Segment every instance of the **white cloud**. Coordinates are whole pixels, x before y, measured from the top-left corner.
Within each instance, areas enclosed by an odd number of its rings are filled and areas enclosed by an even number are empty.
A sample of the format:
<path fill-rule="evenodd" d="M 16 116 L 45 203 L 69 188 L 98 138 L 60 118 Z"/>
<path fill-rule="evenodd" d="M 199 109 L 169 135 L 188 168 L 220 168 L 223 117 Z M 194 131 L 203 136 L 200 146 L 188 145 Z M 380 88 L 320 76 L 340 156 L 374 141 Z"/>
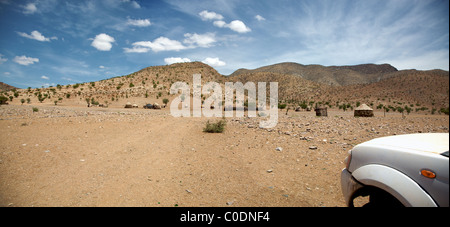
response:
<path fill-rule="evenodd" d="M 22 65 L 28 65 L 36 63 L 34 62 L 39 62 L 39 59 L 37 58 L 28 57 L 24 56 L 17 56 L 12 60 L 15 62 Z"/>
<path fill-rule="evenodd" d="M 165 37 L 160 37 L 153 41 L 154 42 L 148 41 L 142 41 L 133 43 L 133 48 L 124 48 L 125 53 L 143 53 L 147 52 L 151 50 L 155 52 L 166 51 L 177 51 L 182 50 L 188 48 L 178 41 L 174 40 L 171 40 Z"/>
<path fill-rule="evenodd" d="M 136 42 L 132 44 L 133 48 L 123 48 L 125 53 L 145 53 L 151 50 L 154 52 L 167 51 L 177 51 L 194 48 L 201 47 L 207 48 L 212 46 L 217 41 L 214 33 L 196 34 L 198 33 L 185 33 L 185 38 L 182 43 L 176 40 L 172 40 L 168 38 L 164 37 L 160 37 L 152 41 L 142 41 Z M 186 44 L 186 46 L 182 44 Z"/>
<path fill-rule="evenodd" d="M 214 20 L 213 25 L 217 27 L 223 28 L 224 27 L 230 28 L 230 29 L 239 33 L 246 33 L 251 31 L 251 29 L 246 26 L 243 22 L 239 20 L 235 20 L 231 22 L 228 24 L 224 21 L 223 22 L 224 17 L 221 15 L 214 12 L 209 12 L 205 10 L 199 13 L 199 14 L 201 18 L 203 21 Z M 264 18 L 259 15 L 255 17 L 259 20 L 264 20 Z"/>
<path fill-rule="evenodd" d="M 172 57 L 168 58 L 165 58 L 164 60 L 166 64 L 171 65 L 169 64 L 180 63 L 190 62 L 192 61 L 188 58 Z"/>
<path fill-rule="evenodd" d="M 251 29 L 246 26 L 242 21 L 239 20 L 235 20 L 226 26 L 230 28 L 230 29 L 239 33 L 246 33 L 251 31 Z"/>
<path fill-rule="evenodd" d="M 235 20 L 228 24 L 226 22 L 222 21 L 215 21 L 213 22 L 214 26 L 221 27 L 219 28 L 225 27 L 230 28 L 230 29 L 239 33 L 246 33 L 251 31 L 251 29 L 246 26 L 242 21 L 238 20 Z"/>
<path fill-rule="evenodd" d="M 226 63 L 222 61 L 218 58 L 208 58 L 210 57 L 207 58 L 203 61 L 202 62 L 209 65 L 213 67 L 225 66 L 226 64 Z"/>
<path fill-rule="evenodd" d="M 0 64 L 2 64 L 8 60 L 9 59 L 3 58 L 1 57 L 4 55 L 0 54 Z"/>
<path fill-rule="evenodd" d="M 221 28 L 228 24 L 225 23 L 227 22 L 221 21 L 215 21 L 213 22 L 214 26 L 216 26 Z"/>
<path fill-rule="evenodd" d="M 199 13 L 199 14 L 202 20 L 206 21 L 207 20 L 222 20 L 223 18 L 223 16 L 214 12 L 209 12 L 206 10 L 203 11 Z"/>
<path fill-rule="evenodd" d="M 260 15 L 256 15 L 255 17 L 258 21 L 262 21 L 267 20 L 265 18 Z"/>
<path fill-rule="evenodd" d="M 41 86 L 47 87 L 54 86 L 56 85 L 53 83 L 49 84 L 51 83 L 43 83 Z"/>
<path fill-rule="evenodd" d="M 92 46 L 101 51 L 110 51 L 112 47 L 112 43 L 115 42 L 115 39 L 107 34 L 102 33 L 98 35 L 97 35 L 91 44 L 91 46 Z"/>
<path fill-rule="evenodd" d="M 41 79 L 49 80 L 50 78 L 44 75 L 40 77 L 42 78 Z"/>
<path fill-rule="evenodd" d="M 106 67 L 102 65 L 99 66 L 100 69 L 104 69 Z"/>
<path fill-rule="evenodd" d="M 24 8 L 23 13 L 26 14 L 35 14 L 33 13 L 37 12 L 37 8 L 35 4 L 33 3 L 28 3 L 27 5 L 23 6 L 23 10 Z"/>
<path fill-rule="evenodd" d="M 216 42 L 216 38 L 214 33 L 208 33 L 202 34 L 200 35 L 196 33 L 192 34 L 191 33 L 187 33 L 184 35 L 186 38 L 183 42 L 186 44 L 192 45 L 190 47 L 192 48 L 196 46 L 203 47 L 205 48 L 210 47 Z"/>
<path fill-rule="evenodd" d="M 131 48 L 123 48 L 125 53 L 146 53 L 151 50 L 149 49 L 151 48 L 141 47 L 137 45 L 139 44 L 134 43 L 133 42 L 133 47 Z"/>
<path fill-rule="evenodd" d="M 138 19 L 136 20 L 132 19 L 128 19 L 127 23 L 125 24 L 139 27 L 146 27 L 151 25 L 151 23 L 149 19 Z"/>
<path fill-rule="evenodd" d="M 27 34 L 22 32 L 17 32 L 20 36 L 31 39 L 37 40 L 43 42 L 48 42 L 52 39 L 57 39 L 57 37 L 54 37 L 48 38 L 44 36 L 38 31 L 34 30 L 36 31 L 32 31 L 31 34 Z"/>

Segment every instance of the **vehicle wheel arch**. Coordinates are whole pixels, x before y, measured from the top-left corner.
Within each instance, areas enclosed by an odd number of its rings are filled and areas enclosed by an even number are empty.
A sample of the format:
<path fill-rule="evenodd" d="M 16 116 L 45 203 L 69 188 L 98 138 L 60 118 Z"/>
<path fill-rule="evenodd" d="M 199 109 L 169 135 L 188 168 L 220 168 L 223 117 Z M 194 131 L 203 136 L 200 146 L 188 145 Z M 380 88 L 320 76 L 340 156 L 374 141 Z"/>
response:
<path fill-rule="evenodd" d="M 353 198 L 363 194 L 372 192 L 375 190 L 380 190 L 386 192 L 396 199 L 402 204 L 407 207 L 414 206 L 436 206 L 436 204 L 433 200 L 414 180 L 397 170 L 383 165 L 375 164 L 369 164 L 356 169 L 352 174 L 355 179 L 365 186 L 361 188 L 354 194 Z"/>
<path fill-rule="evenodd" d="M 388 192 L 382 189 L 375 186 L 369 185 L 365 185 L 357 190 L 352 196 L 348 204 L 349 207 L 354 207 L 354 200 L 360 196 L 365 197 L 369 196 L 369 202 L 362 207 L 404 207 L 405 205 L 401 202 L 394 196 L 392 195 Z"/>

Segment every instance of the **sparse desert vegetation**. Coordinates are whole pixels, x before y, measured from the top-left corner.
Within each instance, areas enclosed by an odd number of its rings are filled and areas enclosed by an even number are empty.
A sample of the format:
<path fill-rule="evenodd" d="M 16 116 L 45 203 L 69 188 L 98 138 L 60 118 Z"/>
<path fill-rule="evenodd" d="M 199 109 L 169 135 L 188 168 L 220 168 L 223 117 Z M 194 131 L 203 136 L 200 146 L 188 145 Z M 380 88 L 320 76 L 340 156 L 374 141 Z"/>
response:
<path fill-rule="evenodd" d="M 386 76 L 376 81 L 338 85 L 305 79 L 305 71 L 302 77 L 286 71 L 260 70 L 254 72 L 245 70 L 228 77 L 221 75 L 211 67 L 199 62 L 145 68 L 132 74 L 99 81 L 49 87 L 21 89 L 9 87 L 1 92 L 0 131 L 3 139 L 0 148 L 1 195 L 0 206 L 226 206 L 345 206 L 338 178 L 348 151 L 357 144 L 378 137 L 411 133 L 449 132 L 448 104 L 449 100 L 448 71 L 397 71 L 386 65 L 345 67 L 343 73 L 352 70 L 353 79 L 382 72 Z M 192 76 L 195 72 L 202 75 L 202 84 L 212 80 L 222 85 L 226 82 L 279 82 L 278 123 L 275 128 L 259 128 L 260 118 L 240 117 L 223 118 L 173 117 L 167 107 L 177 95 L 170 95 L 169 90 L 174 82 L 183 81 L 192 86 Z M 374 117 L 354 117 L 353 111 L 364 104 L 373 109 Z M 316 105 L 328 108 L 327 117 L 318 117 L 313 110 Z M 315 66 L 321 72 L 341 70 L 337 67 L 327 68 Z M 147 103 L 161 108 L 143 109 Z M 245 99 L 244 106 L 254 106 Z M 209 97 L 203 94 L 202 101 Z"/>
<path fill-rule="evenodd" d="M 211 133 L 222 133 L 225 129 L 226 124 L 226 120 L 224 119 L 223 119 L 211 124 L 209 120 L 208 120 L 204 129 L 203 130 L 204 132 Z"/>
<path fill-rule="evenodd" d="M 279 82 L 279 88 L 278 93 L 280 105 L 293 110 L 300 106 L 302 110 L 312 108 L 317 104 L 322 104 L 331 109 L 346 111 L 351 110 L 364 103 L 374 109 L 386 107 L 392 112 L 402 108 L 406 111 L 428 114 L 441 114 L 445 112 L 439 111 L 449 107 L 449 73 L 441 70 L 420 71 L 414 70 L 405 70 L 399 71 L 389 65 L 376 65 L 370 64 L 354 66 L 328 67 L 314 65 L 306 66 L 294 63 L 286 63 L 263 67 L 255 70 L 247 70 L 241 69 L 229 76 L 220 75 L 214 68 L 200 62 L 180 63 L 165 66 L 155 66 L 146 68 L 131 74 L 95 82 L 80 83 L 69 85 L 57 85 L 56 87 L 19 89 L 11 87 L 2 91 L 2 96 L 6 98 L 4 102 L 19 104 L 22 99 L 30 100 L 26 104 L 53 104 L 56 99 L 59 106 L 83 106 L 87 104 L 86 100 L 94 101 L 93 106 L 105 105 L 111 107 L 122 107 L 128 102 L 142 106 L 148 103 L 163 103 L 167 105 L 178 95 L 170 95 L 170 86 L 177 81 L 187 82 L 191 87 L 192 97 L 192 74 L 202 74 L 202 84 L 212 81 L 217 82 L 222 85 L 226 82 Z M 334 83 L 339 77 L 346 78 L 346 83 Z M 344 75 L 355 75 L 348 78 Z M 267 87 L 267 95 L 271 94 Z M 207 96 L 201 97 L 204 101 Z"/>

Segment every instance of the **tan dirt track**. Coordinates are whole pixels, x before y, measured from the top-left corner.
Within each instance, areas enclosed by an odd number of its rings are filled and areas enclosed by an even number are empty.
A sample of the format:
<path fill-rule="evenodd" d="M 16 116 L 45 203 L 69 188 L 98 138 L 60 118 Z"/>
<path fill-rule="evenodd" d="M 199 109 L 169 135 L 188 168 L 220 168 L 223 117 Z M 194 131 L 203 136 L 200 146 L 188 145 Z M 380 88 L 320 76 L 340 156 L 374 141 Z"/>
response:
<path fill-rule="evenodd" d="M 383 117 L 383 113 L 375 113 L 375 118 L 354 118 L 352 112 L 330 111 L 328 117 L 315 117 L 313 112 L 280 112 L 278 126 L 270 130 L 258 128 L 259 119 L 239 118 L 228 118 L 225 133 L 214 134 L 201 132 L 208 118 L 173 118 L 168 109 L 158 110 L 38 106 L 39 112 L 32 112 L 31 106 L 10 105 L 0 107 L 0 206 L 97 206 L 196 207 L 200 206 L 227 207 L 258 206 L 271 207 L 288 207 L 345 206 L 340 188 L 340 175 L 348 150 L 357 144 L 373 138 L 397 134 L 424 132 L 448 132 L 449 117 L 444 115 L 409 115 L 404 118 L 398 113 Z"/>

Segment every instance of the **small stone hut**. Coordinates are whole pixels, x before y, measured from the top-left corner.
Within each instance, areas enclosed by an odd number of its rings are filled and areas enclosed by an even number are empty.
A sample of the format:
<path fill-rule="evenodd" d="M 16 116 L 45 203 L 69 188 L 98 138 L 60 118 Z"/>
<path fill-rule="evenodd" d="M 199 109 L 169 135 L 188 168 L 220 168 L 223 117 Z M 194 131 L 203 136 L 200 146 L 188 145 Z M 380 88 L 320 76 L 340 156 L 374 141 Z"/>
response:
<path fill-rule="evenodd" d="M 315 109 L 316 115 L 317 116 L 327 116 L 327 107 L 323 105 L 316 105 Z"/>
<path fill-rule="evenodd" d="M 153 109 L 161 109 L 161 107 L 158 103 L 154 103 L 153 105 Z"/>
<path fill-rule="evenodd" d="M 125 108 L 132 108 L 132 104 L 129 102 L 127 102 L 125 106 Z"/>
<path fill-rule="evenodd" d="M 357 107 L 354 111 L 354 116 L 357 117 L 372 117 L 374 116 L 373 109 L 366 105 L 367 104 L 362 104 L 361 106 Z"/>

